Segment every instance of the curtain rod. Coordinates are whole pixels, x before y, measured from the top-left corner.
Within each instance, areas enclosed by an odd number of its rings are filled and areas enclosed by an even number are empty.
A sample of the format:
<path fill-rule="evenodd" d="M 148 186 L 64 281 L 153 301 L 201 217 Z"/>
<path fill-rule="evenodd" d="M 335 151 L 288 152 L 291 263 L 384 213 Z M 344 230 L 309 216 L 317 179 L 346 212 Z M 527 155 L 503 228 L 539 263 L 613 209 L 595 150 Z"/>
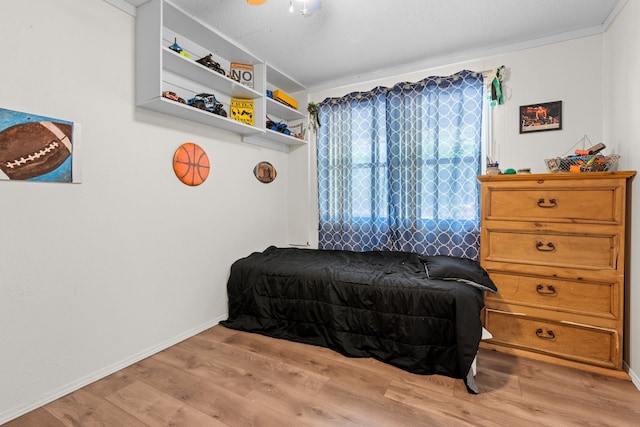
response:
<path fill-rule="evenodd" d="M 494 76 L 497 72 L 498 68 L 502 67 L 501 66 L 497 66 L 493 68 L 480 71 L 477 71 L 475 72 L 481 74 L 486 77 L 487 74 L 490 73 L 494 74 Z"/>
<path fill-rule="evenodd" d="M 497 65 L 499 66 L 492 68 L 487 69 L 489 70 L 476 71 L 476 73 L 482 74 L 483 77 L 489 77 L 491 76 L 496 77 L 500 68 L 504 68 L 504 65 Z"/>

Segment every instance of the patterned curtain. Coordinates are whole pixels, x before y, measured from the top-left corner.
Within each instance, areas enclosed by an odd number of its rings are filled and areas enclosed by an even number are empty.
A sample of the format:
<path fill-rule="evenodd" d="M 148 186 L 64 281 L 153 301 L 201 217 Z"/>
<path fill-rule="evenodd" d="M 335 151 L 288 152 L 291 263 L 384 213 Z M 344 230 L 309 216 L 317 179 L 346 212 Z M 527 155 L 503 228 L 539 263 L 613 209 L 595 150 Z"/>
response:
<path fill-rule="evenodd" d="M 442 254 L 478 259 L 479 239 L 479 188 L 476 177 L 480 172 L 481 162 L 483 101 L 483 76 L 466 70 L 447 77 L 430 77 L 415 83 L 400 83 L 390 88 L 378 87 L 368 92 L 355 92 L 340 98 L 328 98 L 319 105 L 318 157 L 319 209 L 320 218 L 319 245 L 322 249 L 413 251 L 426 255 Z"/>

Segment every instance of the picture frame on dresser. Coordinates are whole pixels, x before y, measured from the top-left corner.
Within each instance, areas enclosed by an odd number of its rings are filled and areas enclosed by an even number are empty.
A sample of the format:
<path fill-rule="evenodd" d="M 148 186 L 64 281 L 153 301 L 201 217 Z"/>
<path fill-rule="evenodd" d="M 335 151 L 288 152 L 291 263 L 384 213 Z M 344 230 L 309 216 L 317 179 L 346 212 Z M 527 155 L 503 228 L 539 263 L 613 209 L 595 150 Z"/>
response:
<path fill-rule="evenodd" d="M 562 130 L 562 101 L 555 101 L 553 102 L 539 103 L 520 106 L 519 124 L 520 134 L 537 132 L 541 131 Z"/>

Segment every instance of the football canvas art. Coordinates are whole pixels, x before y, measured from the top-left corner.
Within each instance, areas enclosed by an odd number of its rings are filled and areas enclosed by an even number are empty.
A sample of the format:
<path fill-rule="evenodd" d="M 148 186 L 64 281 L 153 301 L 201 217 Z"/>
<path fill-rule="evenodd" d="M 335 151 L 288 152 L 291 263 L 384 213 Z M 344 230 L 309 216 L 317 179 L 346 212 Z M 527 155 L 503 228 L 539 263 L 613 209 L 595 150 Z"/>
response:
<path fill-rule="evenodd" d="M 0 179 L 9 180 L 24 180 L 58 182 L 73 182 L 74 124 L 73 122 L 0 108 Z"/>

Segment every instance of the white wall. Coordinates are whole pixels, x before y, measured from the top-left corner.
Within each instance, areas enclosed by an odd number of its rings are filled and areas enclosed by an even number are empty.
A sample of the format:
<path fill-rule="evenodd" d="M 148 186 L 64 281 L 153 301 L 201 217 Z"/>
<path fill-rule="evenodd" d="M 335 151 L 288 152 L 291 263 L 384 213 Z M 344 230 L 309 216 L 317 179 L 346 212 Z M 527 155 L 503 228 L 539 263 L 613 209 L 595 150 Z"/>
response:
<path fill-rule="evenodd" d="M 239 136 L 134 107 L 134 18 L 102 0 L 3 0 L 0 4 L 0 38 L 4 47 L 0 67 L 0 107 L 72 121 L 82 125 L 82 184 L 64 184 L 0 181 L 0 424 L 61 395 L 226 319 L 226 281 L 232 261 L 268 246 L 288 244 L 288 154 L 241 143 Z M 180 184 L 172 170 L 172 157 L 179 144 L 191 141 L 204 147 L 213 165 L 208 180 L 198 188 Z M 269 185 L 258 182 L 251 173 L 256 162 L 269 161 L 278 169 L 277 179 Z"/>
<path fill-rule="evenodd" d="M 640 115 L 640 59 L 638 53 L 640 49 L 640 4 L 636 1 L 629 1 L 604 36 L 604 77 L 603 81 L 605 129 L 606 140 L 611 146 L 618 147 L 621 155 L 620 168 L 637 171 L 640 167 L 640 150 L 638 146 L 640 139 L 640 130 L 638 126 Z M 640 214 L 640 183 L 637 176 L 632 185 L 632 196 L 631 237 L 631 270 L 627 309 L 629 313 L 629 325 L 625 353 L 634 384 L 640 389 L 640 287 Z"/>
<path fill-rule="evenodd" d="M 545 159 L 563 155 L 586 134 L 593 143 L 602 142 L 602 92 L 599 87 L 602 77 L 602 35 L 597 35 L 579 39 L 473 60 L 388 78 L 312 93 L 311 97 L 314 102 L 319 102 L 328 97 L 338 97 L 354 91 L 369 90 L 379 85 L 390 86 L 398 82 L 420 80 L 428 76 L 449 75 L 463 69 L 482 71 L 505 65 L 507 72 L 505 84 L 505 105 L 493 108 L 494 122 L 493 142 L 495 146 L 495 156 L 503 170 L 507 168 L 531 168 L 533 173 L 546 172 Z M 549 131 L 519 135 L 519 106 L 550 101 L 563 101 L 563 129 L 559 131 Z"/>

